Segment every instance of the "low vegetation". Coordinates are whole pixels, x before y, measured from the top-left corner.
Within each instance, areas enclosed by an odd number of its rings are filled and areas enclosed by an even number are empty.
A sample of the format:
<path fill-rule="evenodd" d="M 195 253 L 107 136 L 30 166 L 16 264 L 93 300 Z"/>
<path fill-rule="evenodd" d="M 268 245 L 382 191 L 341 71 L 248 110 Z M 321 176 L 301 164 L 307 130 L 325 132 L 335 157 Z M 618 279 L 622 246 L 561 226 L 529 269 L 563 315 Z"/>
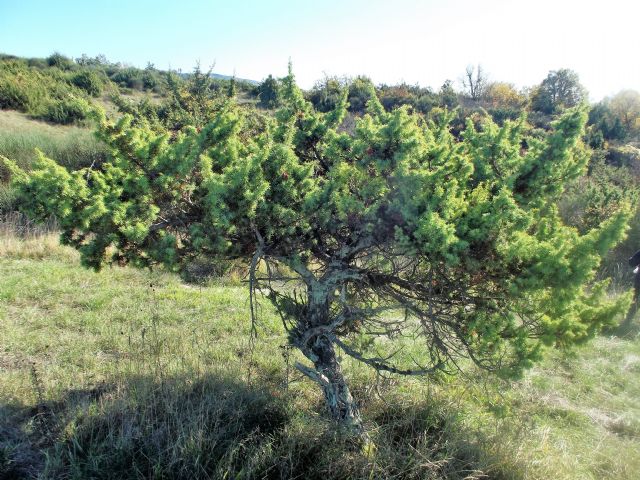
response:
<path fill-rule="evenodd" d="M 496 384 L 470 367 L 463 378 L 444 377 L 418 380 L 376 377 L 372 372 L 345 359 L 356 399 L 361 404 L 375 447 L 366 450 L 337 433 L 323 415 L 321 394 L 291 368 L 297 354 L 283 348 L 280 321 L 265 304 L 259 342 L 251 343 L 247 319 L 248 297 L 246 286 L 233 279 L 213 279 L 204 285 L 187 285 L 167 273 L 114 268 L 95 273 L 83 269 L 74 250 L 59 246 L 55 235 L 42 230 L 18 239 L 11 225 L 5 223 L 0 239 L 0 324 L 3 333 L 0 343 L 0 472 L 6 478 L 138 478 L 366 478 L 633 479 L 640 468 L 640 408 L 635 400 L 640 394 L 640 341 L 635 332 L 626 337 L 602 337 L 568 357 L 554 352 L 516 384 Z"/>

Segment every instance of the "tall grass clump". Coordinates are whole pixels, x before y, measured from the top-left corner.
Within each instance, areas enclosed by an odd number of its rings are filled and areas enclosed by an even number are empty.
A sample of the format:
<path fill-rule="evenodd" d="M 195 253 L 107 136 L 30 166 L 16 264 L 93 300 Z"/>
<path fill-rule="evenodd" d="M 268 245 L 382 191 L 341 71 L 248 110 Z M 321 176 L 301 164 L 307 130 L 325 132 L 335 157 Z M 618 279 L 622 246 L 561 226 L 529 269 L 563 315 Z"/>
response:
<path fill-rule="evenodd" d="M 16 192 L 14 190 L 9 184 L 0 182 L 0 215 L 15 211 L 18 207 Z"/>
<path fill-rule="evenodd" d="M 62 261 L 77 261 L 77 253 L 68 247 L 59 244 L 59 229 L 56 221 L 52 217 L 43 223 L 37 224 L 30 220 L 25 216 L 15 211 L 10 206 L 3 211 L 0 207 L 0 258 L 26 259 L 35 260 L 54 259 Z M 0 202 L 2 199 L 2 187 L 0 183 Z"/>

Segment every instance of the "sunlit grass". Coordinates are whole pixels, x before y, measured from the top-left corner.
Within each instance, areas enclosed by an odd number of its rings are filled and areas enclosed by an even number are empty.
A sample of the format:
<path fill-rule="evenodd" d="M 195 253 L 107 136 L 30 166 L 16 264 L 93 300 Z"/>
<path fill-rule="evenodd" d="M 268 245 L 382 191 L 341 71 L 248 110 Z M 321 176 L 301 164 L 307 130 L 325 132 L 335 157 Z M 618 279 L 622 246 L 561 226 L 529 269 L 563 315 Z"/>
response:
<path fill-rule="evenodd" d="M 40 121 L 31 119 L 25 114 L 13 111 L 0 110 L 0 154 L 18 163 L 21 167 L 28 168 L 36 158 L 35 149 L 39 149 L 49 157 L 55 160 L 60 164 L 71 169 L 87 166 L 105 159 L 108 152 L 106 146 L 98 141 L 91 129 L 74 126 L 53 125 Z"/>
<path fill-rule="evenodd" d="M 323 403 L 318 389 L 291 368 L 297 353 L 283 356 L 286 340 L 279 319 L 266 301 L 261 303 L 259 340 L 251 343 L 247 288 L 238 277 L 231 283 L 223 279 L 201 286 L 183 284 L 178 277 L 159 271 L 141 271 L 128 268 L 106 268 L 98 273 L 81 268 L 75 251 L 57 245 L 56 233 L 36 232 L 19 239 L 7 226 L 0 234 L 0 429 L 0 472 L 24 475 L 38 471 L 45 478 L 396 478 L 635 479 L 640 467 L 640 343 L 637 338 L 601 337 L 569 356 L 554 351 L 521 381 L 509 386 L 471 369 L 463 376 L 438 380 L 377 379 L 371 371 L 345 358 L 344 364 L 376 448 L 365 451 L 337 433 L 323 415 Z"/>

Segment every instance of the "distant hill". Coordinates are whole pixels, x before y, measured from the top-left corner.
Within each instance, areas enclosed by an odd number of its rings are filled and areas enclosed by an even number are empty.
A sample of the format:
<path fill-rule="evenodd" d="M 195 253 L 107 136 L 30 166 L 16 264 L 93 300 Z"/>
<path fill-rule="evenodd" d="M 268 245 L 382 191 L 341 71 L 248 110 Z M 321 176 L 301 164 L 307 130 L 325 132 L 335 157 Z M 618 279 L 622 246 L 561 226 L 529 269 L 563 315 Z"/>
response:
<path fill-rule="evenodd" d="M 215 79 L 222 80 L 229 80 L 234 77 L 229 75 L 225 75 L 216 73 L 210 73 L 210 77 Z M 248 83 L 252 85 L 259 85 L 261 82 L 254 80 L 235 77 L 236 81 L 240 82 L 244 82 Z M 188 78 L 193 72 L 180 72 L 179 75 L 183 78 Z"/>
<path fill-rule="evenodd" d="M 224 80 L 228 80 L 232 78 L 234 77 L 232 76 L 214 73 L 209 74 L 212 78 Z M 246 82 L 251 84 L 256 85 L 260 84 L 260 82 L 255 80 L 247 79 L 236 77 L 236 81 Z"/>

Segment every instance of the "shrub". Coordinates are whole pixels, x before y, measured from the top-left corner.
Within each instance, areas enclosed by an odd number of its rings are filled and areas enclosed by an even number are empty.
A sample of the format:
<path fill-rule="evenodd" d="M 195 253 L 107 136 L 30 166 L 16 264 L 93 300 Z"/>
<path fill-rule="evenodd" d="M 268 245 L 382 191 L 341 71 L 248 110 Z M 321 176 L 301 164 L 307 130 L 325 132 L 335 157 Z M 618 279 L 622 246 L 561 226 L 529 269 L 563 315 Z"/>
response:
<path fill-rule="evenodd" d="M 19 61 L 11 61 L 0 64 L 0 109 L 13 109 L 25 112 L 31 111 L 46 98 L 47 79 L 39 72 L 29 68 Z"/>
<path fill-rule="evenodd" d="M 316 83 L 308 96 L 309 101 L 313 104 L 315 109 L 322 112 L 327 112 L 335 109 L 340 102 L 343 96 L 342 91 L 344 87 L 344 82 L 335 77 L 330 77 L 326 76 L 323 80 Z"/>
<path fill-rule="evenodd" d="M 40 69 L 46 69 L 48 66 L 47 59 L 39 58 L 29 58 L 26 63 L 30 67 L 32 67 Z"/>
<path fill-rule="evenodd" d="M 616 166 L 623 166 L 628 168 L 637 175 L 640 175 L 640 149 L 637 148 L 631 145 L 625 145 L 620 147 L 613 147 L 608 149 L 607 156 L 607 162 Z"/>
<path fill-rule="evenodd" d="M 566 221 L 584 234 L 600 225 L 613 215 L 624 204 L 636 205 L 640 191 L 636 184 L 637 180 L 630 173 L 629 169 L 625 167 L 616 167 L 606 163 L 604 158 L 605 152 L 598 150 L 593 153 L 588 174 L 569 185 L 560 203 L 561 213 Z"/>
<path fill-rule="evenodd" d="M 51 102 L 43 113 L 35 117 L 40 118 L 54 123 L 65 124 L 77 123 L 87 118 L 90 108 L 87 102 L 81 99 L 71 97 L 66 99 Z"/>
<path fill-rule="evenodd" d="M 114 82 L 121 86 L 138 90 L 144 90 L 144 84 L 143 73 L 141 70 L 131 67 L 117 70 L 110 78 Z"/>
<path fill-rule="evenodd" d="M 52 67 L 56 67 L 62 70 L 71 70 L 75 65 L 73 60 L 63 55 L 58 52 L 55 52 L 49 56 L 46 61 L 48 66 Z"/>
<path fill-rule="evenodd" d="M 364 112 L 370 96 L 370 91 L 371 81 L 368 77 L 360 76 L 354 79 L 350 84 L 348 94 L 349 110 L 352 112 L 360 113 Z"/>
<path fill-rule="evenodd" d="M 158 73 L 154 69 L 146 68 L 142 75 L 142 80 L 143 86 L 145 90 L 153 90 L 159 87 L 161 83 Z"/>
<path fill-rule="evenodd" d="M 0 108 L 7 109 L 13 109 L 29 114 L 33 117 L 50 121 L 55 123 L 68 124 L 84 119 L 89 108 L 88 103 L 80 97 L 85 96 L 85 90 L 76 89 L 74 80 L 81 84 L 83 80 L 90 82 L 100 81 L 98 75 L 90 71 L 88 78 L 84 78 L 74 74 L 69 82 L 69 74 L 63 72 L 56 68 L 41 71 L 36 68 L 29 67 L 22 61 L 10 61 L 0 64 Z M 95 84 L 87 88 L 95 90 Z"/>
<path fill-rule="evenodd" d="M 281 82 L 270 74 L 259 86 L 259 97 L 260 101 L 259 103 L 262 107 L 270 109 L 275 108 L 280 105 L 281 98 Z"/>
<path fill-rule="evenodd" d="M 563 223 L 556 206 L 568 182 L 581 175 L 590 157 L 580 141 L 588 115 L 585 108 L 573 108 L 552 124 L 554 129 L 539 142 L 525 133 L 524 120 L 499 127 L 488 118 L 477 127 L 470 118 L 459 141 L 450 132 L 450 118 L 428 123 L 404 107 L 387 114 L 372 88 L 367 111 L 351 135 L 340 130 L 346 111 L 346 91 L 337 110 L 320 115 L 305 101 L 291 74 L 284 79 L 283 106 L 261 136 L 248 131 L 239 107 L 228 101 L 202 129 L 190 128 L 175 137 L 132 125 L 131 117 L 101 123 L 100 138 L 113 148 L 114 158 L 99 170 L 69 172 L 41 155 L 34 171 L 27 174 L 8 161 L 24 210 L 36 218 L 53 214 L 60 220 L 63 241 L 81 251 L 83 264 L 97 269 L 107 262 L 145 267 L 160 264 L 179 272 L 197 255 L 250 260 L 250 292 L 263 291 L 281 314 L 290 344 L 298 348 L 312 366 L 296 363 L 296 368 L 320 386 L 332 417 L 355 432 L 362 432 L 362 421 L 337 358 L 343 353 L 381 372 L 416 375 L 455 371 L 460 356 L 504 378 L 516 378 L 542 356 L 545 346 L 569 347 L 588 340 L 630 306 L 630 294 L 613 300 L 606 297 L 607 282 L 592 282 L 602 257 L 621 240 L 631 213 L 625 203 L 596 228 L 583 235 Z M 415 339 L 415 354 L 384 352 L 399 337 Z M 388 312 L 404 312 L 403 319 L 388 318 Z M 254 323 L 258 309 L 250 296 Z"/>
<path fill-rule="evenodd" d="M 0 78 L 0 109 L 13 109 L 21 111 L 26 111 L 30 109 L 31 99 L 28 90 L 18 83 L 5 78 Z"/>
<path fill-rule="evenodd" d="M 72 84 L 85 91 L 90 95 L 97 98 L 102 92 L 103 88 L 103 83 L 99 76 L 95 72 L 88 70 L 82 70 L 74 75 L 71 79 Z"/>

